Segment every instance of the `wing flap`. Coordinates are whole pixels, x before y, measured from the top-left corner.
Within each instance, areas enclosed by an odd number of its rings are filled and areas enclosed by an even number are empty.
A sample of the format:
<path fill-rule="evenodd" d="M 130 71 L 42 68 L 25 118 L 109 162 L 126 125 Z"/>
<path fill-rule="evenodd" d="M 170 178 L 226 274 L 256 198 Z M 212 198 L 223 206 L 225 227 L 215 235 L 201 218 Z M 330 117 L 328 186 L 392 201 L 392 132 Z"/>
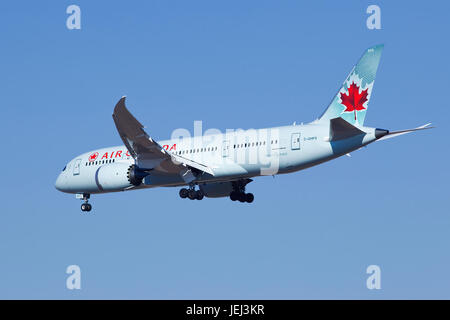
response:
<path fill-rule="evenodd" d="M 214 176 L 214 174 L 213 170 L 209 167 L 193 160 L 187 159 L 178 155 L 171 154 L 172 158 L 172 160 L 176 163 L 180 163 L 181 165 L 193 167 L 194 168 L 208 173 Z"/>

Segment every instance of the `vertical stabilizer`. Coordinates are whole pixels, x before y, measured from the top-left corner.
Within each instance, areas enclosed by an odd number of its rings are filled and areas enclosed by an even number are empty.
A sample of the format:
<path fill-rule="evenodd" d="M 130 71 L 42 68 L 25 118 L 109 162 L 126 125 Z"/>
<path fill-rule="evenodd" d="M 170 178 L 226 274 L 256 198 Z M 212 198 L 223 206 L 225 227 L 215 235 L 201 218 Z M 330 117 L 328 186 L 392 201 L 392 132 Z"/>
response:
<path fill-rule="evenodd" d="M 342 118 L 351 124 L 357 126 L 362 126 L 364 122 L 368 106 L 372 93 L 377 70 L 384 45 L 377 45 L 367 49 L 350 73 L 329 106 L 318 121 L 328 121 L 338 117 Z"/>

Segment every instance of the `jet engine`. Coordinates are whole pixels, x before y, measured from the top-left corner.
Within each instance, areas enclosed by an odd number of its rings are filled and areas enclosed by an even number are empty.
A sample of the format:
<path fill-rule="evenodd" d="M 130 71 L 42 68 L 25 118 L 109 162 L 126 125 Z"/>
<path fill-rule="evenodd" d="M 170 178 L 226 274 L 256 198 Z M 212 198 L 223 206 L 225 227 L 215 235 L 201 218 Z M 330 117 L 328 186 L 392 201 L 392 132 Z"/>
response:
<path fill-rule="evenodd" d="M 137 186 L 141 185 L 144 177 L 148 175 L 148 173 L 136 167 L 134 164 L 132 165 L 125 163 L 114 163 L 110 164 L 107 164 L 100 167 L 96 175 L 96 180 L 99 186 L 105 191 L 120 191 L 133 186 Z"/>

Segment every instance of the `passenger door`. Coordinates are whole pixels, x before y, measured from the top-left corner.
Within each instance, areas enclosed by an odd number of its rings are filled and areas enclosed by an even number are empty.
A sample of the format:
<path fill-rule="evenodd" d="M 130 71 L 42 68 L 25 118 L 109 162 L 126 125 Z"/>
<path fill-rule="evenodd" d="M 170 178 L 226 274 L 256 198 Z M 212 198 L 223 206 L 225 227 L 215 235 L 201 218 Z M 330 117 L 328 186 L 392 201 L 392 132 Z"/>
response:
<path fill-rule="evenodd" d="M 291 150 L 300 150 L 300 133 L 292 133 L 291 140 Z"/>
<path fill-rule="evenodd" d="M 230 144 L 229 140 L 225 140 L 223 141 L 222 150 L 222 156 L 225 158 L 229 156 L 229 152 Z"/>
<path fill-rule="evenodd" d="M 76 159 L 74 164 L 73 173 L 74 176 L 80 174 L 81 160 L 82 159 Z"/>

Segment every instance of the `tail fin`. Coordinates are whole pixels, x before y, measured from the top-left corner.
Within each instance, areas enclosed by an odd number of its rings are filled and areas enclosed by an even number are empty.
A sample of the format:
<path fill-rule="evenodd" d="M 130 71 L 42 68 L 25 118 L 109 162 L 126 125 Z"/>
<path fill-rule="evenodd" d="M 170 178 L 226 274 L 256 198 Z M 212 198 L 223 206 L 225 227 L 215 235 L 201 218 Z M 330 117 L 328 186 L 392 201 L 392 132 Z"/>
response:
<path fill-rule="evenodd" d="M 327 121 L 339 117 L 344 119 L 352 125 L 363 125 L 365 118 L 368 105 L 372 92 L 375 78 L 381 55 L 384 45 L 376 45 L 366 50 L 363 55 L 347 77 L 337 94 L 318 121 Z"/>

